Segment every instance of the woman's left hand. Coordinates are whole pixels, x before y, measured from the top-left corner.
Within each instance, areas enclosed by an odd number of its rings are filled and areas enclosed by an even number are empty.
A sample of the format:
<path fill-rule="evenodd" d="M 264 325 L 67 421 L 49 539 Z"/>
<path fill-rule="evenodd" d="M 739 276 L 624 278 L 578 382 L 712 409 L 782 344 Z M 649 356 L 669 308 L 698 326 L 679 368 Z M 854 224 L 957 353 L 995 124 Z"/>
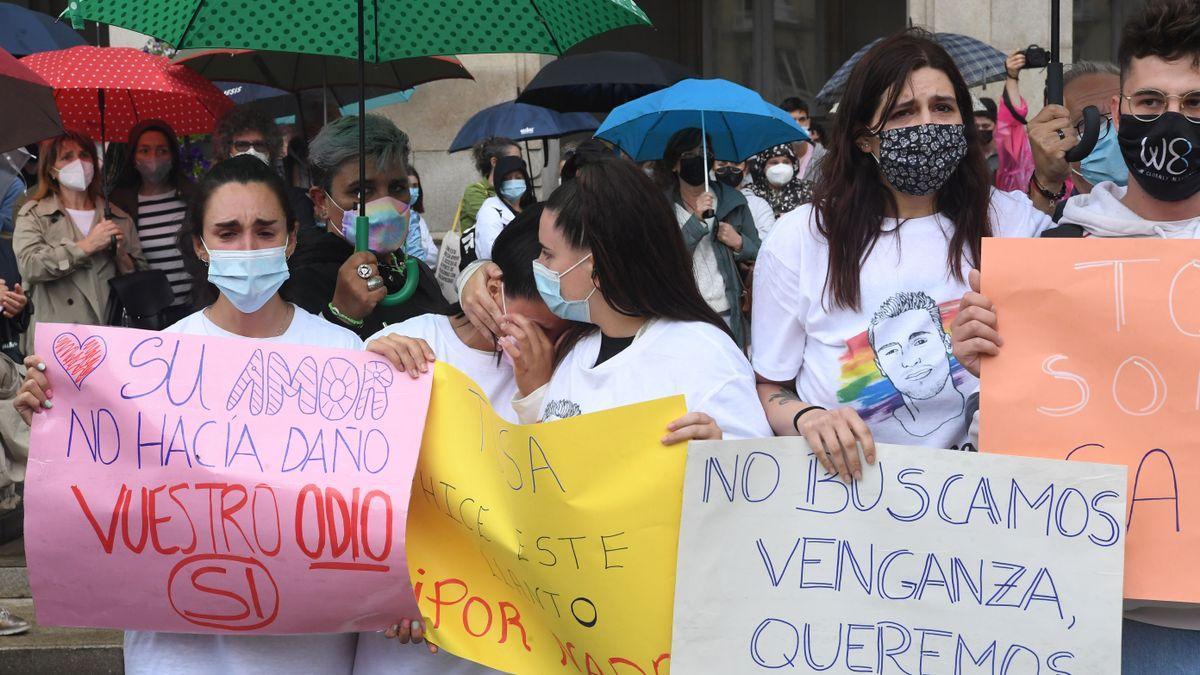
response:
<path fill-rule="evenodd" d="M 732 225 L 726 222 L 720 222 L 716 234 L 718 240 L 735 252 L 739 252 L 743 245 L 743 238 Z"/>
<path fill-rule="evenodd" d="M 394 624 L 385 631 L 385 637 L 390 638 L 397 638 L 401 644 L 418 644 L 424 640 L 432 654 L 438 653 L 438 647 L 432 643 L 424 639 L 424 634 L 422 621 L 418 619 L 402 619 L 399 624 Z"/>
<path fill-rule="evenodd" d="M 668 446 L 691 440 L 722 440 L 722 431 L 714 419 L 710 416 L 701 412 L 692 412 L 674 421 L 668 425 L 668 434 L 662 438 L 662 444 Z"/>

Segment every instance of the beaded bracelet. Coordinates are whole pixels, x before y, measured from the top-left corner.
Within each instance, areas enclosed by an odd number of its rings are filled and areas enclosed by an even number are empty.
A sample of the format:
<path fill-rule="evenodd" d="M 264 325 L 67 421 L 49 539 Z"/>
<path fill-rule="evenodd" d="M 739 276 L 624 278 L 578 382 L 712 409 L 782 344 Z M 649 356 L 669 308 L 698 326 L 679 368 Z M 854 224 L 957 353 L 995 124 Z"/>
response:
<path fill-rule="evenodd" d="M 328 305 L 328 309 L 332 316 L 341 322 L 347 325 L 358 328 L 364 326 L 364 321 L 360 319 L 355 319 L 343 313 L 330 302 Z"/>

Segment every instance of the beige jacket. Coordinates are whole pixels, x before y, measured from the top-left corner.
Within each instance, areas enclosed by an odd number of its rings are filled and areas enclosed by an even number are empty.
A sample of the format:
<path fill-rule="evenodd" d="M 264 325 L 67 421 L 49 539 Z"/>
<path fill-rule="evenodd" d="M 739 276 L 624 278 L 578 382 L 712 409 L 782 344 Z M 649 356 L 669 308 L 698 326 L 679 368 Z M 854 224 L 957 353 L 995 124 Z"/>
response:
<path fill-rule="evenodd" d="M 87 325 L 101 325 L 107 317 L 110 290 L 108 282 L 119 273 L 113 256 L 108 250 L 87 256 L 76 243 L 85 237 L 75 225 L 55 194 L 39 200 L 26 202 L 20 209 L 15 220 L 13 246 L 24 285 L 34 307 L 33 323 L 22 341 L 22 349 L 26 354 L 34 353 L 34 333 L 37 324 L 45 322 L 77 323 Z M 126 249 L 133 259 L 136 269 L 146 269 L 147 265 L 134 224 L 124 212 L 113 206 L 113 220 L 124 233 Z M 93 225 L 103 218 L 103 203 L 98 201 Z"/>

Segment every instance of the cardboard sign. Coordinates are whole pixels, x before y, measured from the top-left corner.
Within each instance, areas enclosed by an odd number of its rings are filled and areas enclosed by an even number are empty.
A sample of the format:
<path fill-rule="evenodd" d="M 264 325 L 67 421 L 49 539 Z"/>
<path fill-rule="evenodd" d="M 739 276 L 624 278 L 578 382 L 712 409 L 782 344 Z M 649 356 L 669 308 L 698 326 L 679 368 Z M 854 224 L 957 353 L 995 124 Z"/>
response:
<path fill-rule="evenodd" d="M 665 674 L 670 663 L 671 613 L 685 448 L 660 445 L 668 423 L 687 413 L 682 395 L 540 425 L 518 426 L 503 421 L 471 379 L 446 364 L 438 363 L 424 446 L 413 486 L 408 536 L 408 556 L 413 585 L 433 642 L 452 653 L 510 673 L 572 673 Z"/>
<path fill-rule="evenodd" d="M 374 354 L 269 343 L 76 325 L 40 324 L 36 352 L 46 358 L 54 408 L 34 418 L 26 493 L 26 548 L 38 623 L 196 633 L 322 633 L 380 629 L 416 612 L 404 557 L 405 518 L 432 378 L 414 381 Z"/>
<path fill-rule="evenodd" d="M 1120 672 L 1122 529 L 1125 467 L 880 445 L 877 464 L 864 466 L 863 479 L 849 486 L 824 472 L 800 437 L 693 444 L 689 450 L 676 588 L 673 669 L 679 673 L 825 672 L 832 673 L 1087 673 L 1091 675 Z"/>
<path fill-rule="evenodd" d="M 1200 242 L 1185 240 L 1105 239 L 1069 240 L 985 239 L 983 290 L 995 304 L 1004 344 L 998 357 L 984 362 L 981 390 L 981 451 L 1120 464 L 1129 466 L 1125 597 L 1155 601 L 1200 602 L 1200 576 L 1194 573 L 1200 558 L 1200 493 L 1188 495 L 1200 485 L 1200 445 L 1194 432 L 1200 405 Z"/>

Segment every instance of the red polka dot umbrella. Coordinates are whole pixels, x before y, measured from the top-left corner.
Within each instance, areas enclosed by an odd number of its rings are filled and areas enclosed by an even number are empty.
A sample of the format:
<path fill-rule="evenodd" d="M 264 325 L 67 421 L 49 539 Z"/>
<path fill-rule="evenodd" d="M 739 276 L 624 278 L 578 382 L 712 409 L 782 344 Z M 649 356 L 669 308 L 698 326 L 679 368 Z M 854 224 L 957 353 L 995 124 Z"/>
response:
<path fill-rule="evenodd" d="M 195 72 L 183 66 L 172 64 L 169 59 L 130 48 L 78 46 L 70 49 L 33 54 L 19 61 L 46 80 L 55 89 L 55 98 L 64 126 L 86 132 L 97 140 L 124 142 L 135 124 L 148 119 L 159 119 L 167 122 L 179 136 L 212 132 L 217 119 L 234 105 L 223 92 Z"/>

